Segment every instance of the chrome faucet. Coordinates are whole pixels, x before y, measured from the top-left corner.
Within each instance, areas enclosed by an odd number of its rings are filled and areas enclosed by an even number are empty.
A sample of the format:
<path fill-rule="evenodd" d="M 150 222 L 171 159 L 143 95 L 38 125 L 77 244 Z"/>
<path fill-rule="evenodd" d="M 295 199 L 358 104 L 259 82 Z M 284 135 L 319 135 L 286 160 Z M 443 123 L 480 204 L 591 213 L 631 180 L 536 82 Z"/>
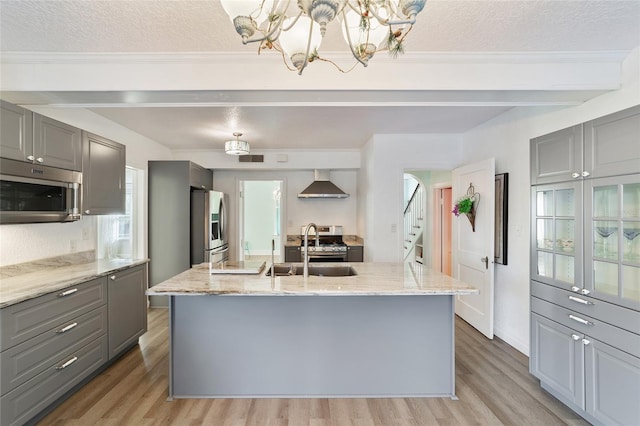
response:
<path fill-rule="evenodd" d="M 316 247 L 319 247 L 319 239 L 317 225 L 314 223 L 309 223 L 306 227 L 304 234 L 304 258 L 303 273 L 303 277 L 307 278 L 309 274 L 308 269 L 309 258 L 308 243 L 308 234 L 312 226 L 316 232 L 316 236 L 315 243 Z"/>

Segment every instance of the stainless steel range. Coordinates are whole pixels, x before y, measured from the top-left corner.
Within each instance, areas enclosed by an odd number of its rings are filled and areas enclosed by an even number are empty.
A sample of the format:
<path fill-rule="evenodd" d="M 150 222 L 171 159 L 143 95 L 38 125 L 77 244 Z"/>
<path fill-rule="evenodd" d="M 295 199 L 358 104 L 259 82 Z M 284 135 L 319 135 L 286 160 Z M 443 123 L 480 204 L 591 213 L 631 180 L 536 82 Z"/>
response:
<path fill-rule="evenodd" d="M 317 235 L 315 233 L 313 228 L 310 230 L 308 242 L 309 258 L 309 262 L 345 262 L 347 257 L 347 246 L 343 241 L 343 227 L 338 225 L 322 226 L 319 225 Z M 304 243 L 304 238 L 302 238 L 301 247 L 301 253 L 304 259 L 305 252 Z M 304 236 L 306 226 L 301 226 L 301 236 Z M 316 239 L 318 239 L 318 244 L 316 247 Z"/>

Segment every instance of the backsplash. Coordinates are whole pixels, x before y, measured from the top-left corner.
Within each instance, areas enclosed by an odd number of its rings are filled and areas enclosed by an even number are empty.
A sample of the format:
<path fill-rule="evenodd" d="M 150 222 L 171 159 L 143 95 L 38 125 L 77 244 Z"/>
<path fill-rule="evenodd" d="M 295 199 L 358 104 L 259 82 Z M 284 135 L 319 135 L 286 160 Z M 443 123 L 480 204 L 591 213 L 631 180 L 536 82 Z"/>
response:
<path fill-rule="evenodd" d="M 16 224 L 0 225 L 0 267 L 60 256 L 68 254 L 84 252 L 96 249 L 96 218 L 91 216 L 84 216 L 80 221 L 69 223 Z"/>

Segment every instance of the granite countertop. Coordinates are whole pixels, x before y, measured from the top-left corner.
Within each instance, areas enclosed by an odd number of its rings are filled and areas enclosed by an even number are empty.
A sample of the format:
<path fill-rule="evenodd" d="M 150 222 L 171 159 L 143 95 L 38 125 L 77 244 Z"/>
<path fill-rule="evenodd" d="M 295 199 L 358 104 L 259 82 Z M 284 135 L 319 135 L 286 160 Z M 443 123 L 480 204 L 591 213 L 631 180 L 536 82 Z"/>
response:
<path fill-rule="evenodd" d="M 357 272 L 357 276 L 335 277 L 325 277 L 311 276 L 305 279 L 302 275 L 286 276 L 277 276 L 273 279 L 263 273 L 258 275 L 211 275 L 208 263 L 203 263 L 148 289 L 146 294 L 156 296 L 169 295 L 173 296 L 188 295 L 238 295 L 267 296 L 292 295 L 309 296 L 313 295 L 336 296 L 361 295 L 443 295 L 478 294 L 477 289 L 465 283 L 415 263 L 355 263 L 351 265 Z M 323 263 L 323 265 L 350 265 L 347 263 Z M 267 264 L 265 271 L 271 267 Z"/>
<path fill-rule="evenodd" d="M 57 291 L 81 283 L 148 262 L 148 259 L 85 259 L 77 262 L 55 261 L 45 260 L 3 267 L 0 276 L 0 308 L 2 308 L 52 292 Z"/>

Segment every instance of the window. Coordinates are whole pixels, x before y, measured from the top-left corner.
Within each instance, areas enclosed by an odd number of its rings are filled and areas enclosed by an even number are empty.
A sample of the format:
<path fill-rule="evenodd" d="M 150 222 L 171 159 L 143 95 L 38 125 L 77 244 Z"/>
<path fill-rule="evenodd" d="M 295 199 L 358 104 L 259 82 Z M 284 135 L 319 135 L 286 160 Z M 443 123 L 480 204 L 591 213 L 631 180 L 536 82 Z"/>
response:
<path fill-rule="evenodd" d="M 138 209 L 140 199 L 139 192 L 140 194 L 139 183 L 143 181 L 139 176 L 142 171 L 129 167 L 126 168 L 125 191 L 125 214 L 121 215 L 107 215 L 98 217 L 98 258 L 116 259 L 119 258 L 128 259 L 141 257 L 137 255 L 141 252 L 138 242 L 139 227 L 137 218 L 139 214 Z"/>

